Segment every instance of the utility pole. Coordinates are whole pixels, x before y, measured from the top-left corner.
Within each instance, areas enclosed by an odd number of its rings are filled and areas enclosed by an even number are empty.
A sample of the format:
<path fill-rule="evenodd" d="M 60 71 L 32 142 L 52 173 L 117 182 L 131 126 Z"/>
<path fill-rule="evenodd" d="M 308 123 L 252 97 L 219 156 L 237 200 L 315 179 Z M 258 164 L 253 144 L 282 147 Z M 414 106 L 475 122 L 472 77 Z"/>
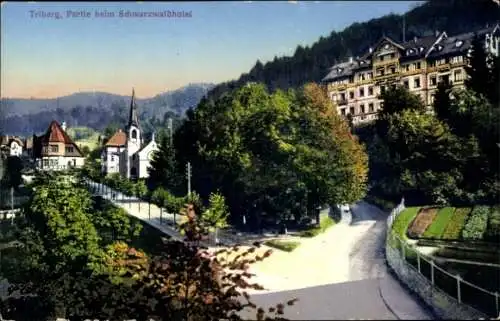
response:
<path fill-rule="evenodd" d="M 188 188 L 188 197 L 191 193 L 191 166 L 190 162 L 188 162 L 186 168 L 187 168 L 187 172 Z"/>

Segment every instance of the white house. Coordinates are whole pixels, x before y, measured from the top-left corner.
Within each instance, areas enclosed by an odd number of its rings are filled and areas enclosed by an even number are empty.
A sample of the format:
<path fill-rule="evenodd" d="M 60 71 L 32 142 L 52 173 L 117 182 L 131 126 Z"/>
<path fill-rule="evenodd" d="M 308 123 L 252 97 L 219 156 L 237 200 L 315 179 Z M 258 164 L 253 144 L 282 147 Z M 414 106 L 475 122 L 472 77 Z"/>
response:
<path fill-rule="evenodd" d="M 20 157 L 22 155 L 23 151 L 23 144 L 22 140 L 16 137 L 15 137 L 4 136 L 0 137 L 0 146 L 3 152 L 8 156 L 16 156 Z"/>
<path fill-rule="evenodd" d="M 133 89 L 129 117 L 129 121 L 124 130 L 120 129 L 105 143 L 101 157 L 103 174 L 117 173 L 126 178 L 148 178 L 148 170 L 153 153 L 158 147 L 153 134 L 151 141 L 144 146 L 142 134 L 139 123 L 138 118 L 137 106 L 135 100 L 135 94 Z"/>

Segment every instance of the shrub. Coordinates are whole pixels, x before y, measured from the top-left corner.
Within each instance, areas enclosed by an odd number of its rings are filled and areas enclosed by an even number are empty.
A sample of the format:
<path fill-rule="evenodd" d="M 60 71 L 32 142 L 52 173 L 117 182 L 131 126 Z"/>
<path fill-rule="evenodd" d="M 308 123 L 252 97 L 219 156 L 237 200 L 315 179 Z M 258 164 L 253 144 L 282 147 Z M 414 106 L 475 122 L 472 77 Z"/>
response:
<path fill-rule="evenodd" d="M 489 241 L 500 242 L 500 206 L 495 206 L 490 209 L 490 214 L 488 220 L 488 224 L 485 238 Z"/>
<path fill-rule="evenodd" d="M 426 230 L 423 234 L 423 237 L 428 238 L 437 238 L 437 239 L 441 238 L 444 233 L 445 228 L 453 217 L 454 209 L 453 207 L 444 207 L 439 210 L 436 217 L 430 226 Z"/>
<path fill-rule="evenodd" d="M 272 247 L 283 251 L 290 252 L 292 251 L 300 245 L 300 243 L 295 241 L 290 241 L 274 240 L 270 240 L 265 242 L 264 243 L 264 244 L 270 247 Z"/>
<path fill-rule="evenodd" d="M 301 232 L 300 235 L 302 237 L 313 237 L 318 235 L 322 233 L 332 226 L 335 225 L 335 221 L 330 217 L 326 217 L 322 220 L 320 220 L 320 222 L 319 226 L 311 228 L 307 230 Z"/>
<path fill-rule="evenodd" d="M 462 232 L 462 237 L 467 240 L 479 240 L 483 239 L 487 226 L 488 219 L 489 213 L 489 208 L 485 206 L 476 206 L 472 211 L 469 218 L 466 223 Z"/>
<path fill-rule="evenodd" d="M 451 219 L 446 227 L 442 236 L 443 239 L 452 240 L 457 240 L 461 238 L 461 234 L 462 230 L 471 211 L 471 208 L 456 208 Z"/>

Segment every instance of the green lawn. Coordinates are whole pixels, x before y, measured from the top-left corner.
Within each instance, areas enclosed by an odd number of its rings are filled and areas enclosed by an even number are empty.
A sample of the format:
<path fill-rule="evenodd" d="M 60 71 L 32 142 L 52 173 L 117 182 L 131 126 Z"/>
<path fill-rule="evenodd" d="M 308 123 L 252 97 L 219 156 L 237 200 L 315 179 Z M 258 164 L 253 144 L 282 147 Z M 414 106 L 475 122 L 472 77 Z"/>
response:
<path fill-rule="evenodd" d="M 399 237 L 404 240 L 406 240 L 407 239 L 406 234 L 407 228 L 418 213 L 420 209 L 420 207 L 410 207 L 405 209 L 397 216 L 397 217 L 393 223 L 392 228 L 393 232 Z"/>
<path fill-rule="evenodd" d="M 310 228 L 310 229 L 300 232 L 299 236 L 304 237 L 313 237 L 318 235 L 322 233 L 332 226 L 336 223 L 331 217 L 324 217 L 324 218 L 320 220 L 320 222 L 319 226 Z"/>
<path fill-rule="evenodd" d="M 275 240 L 271 240 L 264 242 L 264 244 L 270 247 L 272 247 L 283 251 L 290 252 L 292 251 L 300 245 L 300 242 L 293 241 Z"/>
<path fill-rule="evenodd" d="M 436 217 L 430 226 L 425 231 L 422 236 L 426 238 L 433 238 L 440 239 L 444 233 L 445 230 L 450 221 L 454 218 L 454 214 L 455 208 L 453 207 L 444 207 L 439 210 Z"/>
<path fill-rule="evenodd" d="M 456 208 L 453 214 L 452 220 L 450 220 L 444 231 L 442 235 L 442 239 L 451 240 L 457 240 L 461 238 L 461 232 L 464 226 L 471 211 L 471 208 Z"/>

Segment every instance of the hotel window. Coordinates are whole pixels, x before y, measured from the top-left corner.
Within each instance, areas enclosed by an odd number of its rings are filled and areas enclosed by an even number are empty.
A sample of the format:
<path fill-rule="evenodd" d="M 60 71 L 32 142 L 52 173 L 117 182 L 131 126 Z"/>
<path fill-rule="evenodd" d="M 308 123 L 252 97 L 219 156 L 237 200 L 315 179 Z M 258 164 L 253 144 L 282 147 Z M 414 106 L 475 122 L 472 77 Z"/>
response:
<path fill-rule="evenodd" d="M 362 75 L 361 73 L 359 77 L 361 81 L 364 81 L 365 79 L 365 74 L 363 73 Z"/>
<path fill-rule="evenodd" d="M 396 68 L 394 67 L 392 67 L 390 68 L 391 74 L 394 74 L 396 72 Z"/>
<path fill-rule="evenodd" d="M 415 69 L 419 70 L 420 68 L 421 70 L 421 62 L 417 62 L 415 65 Z"/>
<path fill-rule="evenodd" d="M 366 105 L 362 104 L 360 106 L 361 113 L 364 114 L 365 114 L 365 106 Z"/>
<path fill-rule="evenodd" d="M 403 83 L 404 87 L 408 89 L 409 89 L 409 81 L 408 80 L 404 80 Z"/>
<path fill-rule="evenodd" d="M 454 73 L 454 82 L 457 82 L 462 81 L 462 74 L 461 70 L 455 70 Z"/>
<path fill-rule="evenodd" d="M 345 101 L 346 99 L 345 93 L 341 93 L 340 95 L 340 99 L 341 101 Z"/>
<path fill-rule="evenodd" d="M 428 64 L 429 68 L 430 66 L 431 68 L 436 66 L 436 61 L 430 61 Z"/>
<path fill-rule="evenodd" d="M 390 54 L 390 59 L 394 59 L 395 58 L 395 54 L 393 53 Z"/>
<path fill-rule="evenodd" d="M 373 95 L 374 91 L 373 92 L 373 87 L 369 87 L 368 90 L 368 95 L 371 96 Z"/>
<path fill-rule="evenodd" d="M 383 68 L 382 68 L 378 70 L 377 71 L 377 76 L 384 76 L 385 72 Z"/>
<path fill-rule="evenodd" d="M 349 83 L 354 83 L 354 76 L 350 76 L 349 79 Z"/>
<path fill-rule="evenodd" d="M 434 74 L 434 76 L 431 76 L 430 79 L 430 85 L 432 86 L 436 86 L 437 84 L 437 78 Z"/>
<path fill-rule="evenodd" d="M 369 112 L 374 112 L 374 104 L 373 103 L 369 103 L 368 108 L 369 108 Z"/>
<path fill-rule="evenodd" d="M 349 97 L 350 99 L 354 99 L 354 92 L 352 91 L 350 92 L 349 93 Z"/>
<path fill-rule="evenodd" d="M 403 67 L 405 67 L 405 71 L 407 72 L 410 71 L 410 65 L 408 64 Z"/>
<path fill-rule="evenodd" d="M 418 77 L 416 78 L 414 78 L 414 86 L 412 87 L 416 88 L 420 88 L 420 78 Z"/>
<path fill-rule="evenodd" d="M 353 108 L 355 107 L 350 107 L 350 114 L 354 114 L 355 109 Z"/>
<path fill-rule="evenodd" d="M 360 88 L 359 91 L 359 95 L 360 97 L 364 97 L 364 88 Z"/>
<path fill-rule="evenodd" d="M 368 79 L 372 79 L 373 78 L 373 74 L 374 73 L 370 72 L 368 74 Z"/>
<path fill-rule="evenodd" d="M 56 145 L 50 145 L 50 151 L 53 153 L 57 153 L 58 151 L 58 146 Z"/>
<path fill-rule="evenodd" d="M 346 114 L 346 108 L 342 108 L 341 111 L 341 115 L 345 116 Z"/>

